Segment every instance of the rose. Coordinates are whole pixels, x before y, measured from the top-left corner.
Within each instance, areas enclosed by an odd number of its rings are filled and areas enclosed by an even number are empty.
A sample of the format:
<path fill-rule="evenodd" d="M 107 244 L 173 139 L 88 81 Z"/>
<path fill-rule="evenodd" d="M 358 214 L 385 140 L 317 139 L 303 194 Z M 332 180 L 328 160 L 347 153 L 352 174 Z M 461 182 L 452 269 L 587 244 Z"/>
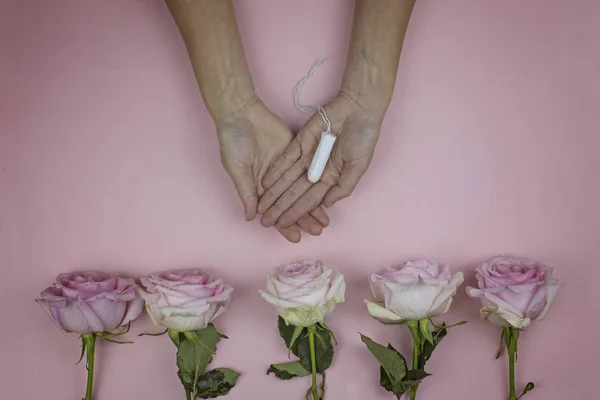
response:
<path fill-rule="evenodd" d="M 470 297 L 481 299 L 483 306 L 480 312 L 483 317 L 496 325 L 505 326 L 510 326 L 520 329 L 526 328 L 532 321 L 544 318 L 559 291 L 562 286 L 552 276 L 552 268 L 532 260 L 524 258 L 497 257 L 483 263 L 477 270 L 478 289 L 470 287 L 465 288 L 467 293 Z"/>
<path fill-rule="evenodd" d="M 143 308 L 143 301 L 137 296 L 136 291 L 137 286 L 133 279 L 126 279 L 113 275 L 97 272 L 76 272 L 61 274 L 57 277 L 56 282 L 41 293 L 40 298 L 36 299 L 55 324 L 63 331 L 77 333 L 83 335 L 102 332 L 112 332 L 134 320 L 140 315 Z"/>
<path fill-rule="evenodd" d="M 336 304 L 344 301 L 344 297 L 346 285 L 343 275 L 336 269 L 321 262 L 304 261 L 299 263 L 285 264 L 275 269 L 268 274 L 267 291 L 259 291 L 263 298 L 277 309 L 280 316 L 289 324 L 302 327 L 308 327 L 325 320 L 326 316 L 332 312 Z"/>
<path fill-rule="evenodd" d="M 233 288 L 214 276 L 204 273 L 198 269 L 189 269 L 154 273 L 140 280 L 145 289 L 140 292 L 146 303 L 146 310 L 154 323 L 170 329 L 182 332 L 199 330 L 206 328 L 209 323 L 224 313 L 231 300 Z"/>
<path fill-rule="evenodd" d="M 388 267 L 385 272 L 379 274 L 375 273 L 371 274 L 371 287 L 376 301 L 365 300 L 369 313 L 375 318 L 385 323 L 393 323 L 420 320 L 444 314 L 448 311 L 455 293 L 464 280 L 462 272 L 451 273 L 448 265 L 440 265 L 434 260 L 419 260 L 415 261 L 409 261 L 397 267 Z"/>

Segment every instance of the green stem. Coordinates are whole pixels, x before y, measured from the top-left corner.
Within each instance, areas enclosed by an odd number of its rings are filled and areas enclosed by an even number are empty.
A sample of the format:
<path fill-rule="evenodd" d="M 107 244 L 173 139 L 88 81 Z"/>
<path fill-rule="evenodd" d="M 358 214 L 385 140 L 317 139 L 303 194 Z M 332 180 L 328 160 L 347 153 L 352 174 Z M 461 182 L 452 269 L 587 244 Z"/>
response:
<path fill-rule="evenodd" d="M 311 388 L 314 400 L 321 400 L 318 393 L 317 376 L 316 356 L 315 345 L 315 325 L 308 327 L 309 333 L 309 343 L 311 360 L 312 378 L 312 386 Z"/>
<path fill-rule="evenodd" d="M 418 369 L 419 367 L 418 363 L 419 353 L 419 348 L 417 343 L 415 342 L 413 345 L 413 361 L 412 365 L 414 370 Z M 410 398 L 410 400 L 414 400 L 416 399 L 416 395 L 419 387 L 419 384 L 415 384 L 411 389 Z"/>
<path fill-rule="evenodd" d="M 87 356 L 87 368 L 88 372 L 87 377 L 87 382 L 85 400 L 92 400 L 93 386 L 94 371 L 95 355 L 95 345 L 96 337 L 94 333 L 82 335 L 82 340 L 86 346 Z"/>
<path fill-rule="evenodd" d="M 191 391 L 190 391 L 186 389 L 186 400 L 192 400 L 192 395 Z"/>
<path fill-rule="evenodd" d="M 425 340 L 420 331 L 419 321 L 408 321 L 408 326 L 413 338 L 413 351 L 412 368 L 415 370 L 419 369 L 419 357 L 421 345 L 421 340 Z M 411 388 L 410 396 L 410 400 L 415 400 L 419 385 L 419 383 Z"/>
<path fill-rule="evenodd" d="M 509 358 L 509 400 L 517 400 L 515 385 L 515 359 L 517 344 L 519 333 L 518 329 L 512 327 L 504 328 L 504 334 L 507 345 L 508 352 Z"/>

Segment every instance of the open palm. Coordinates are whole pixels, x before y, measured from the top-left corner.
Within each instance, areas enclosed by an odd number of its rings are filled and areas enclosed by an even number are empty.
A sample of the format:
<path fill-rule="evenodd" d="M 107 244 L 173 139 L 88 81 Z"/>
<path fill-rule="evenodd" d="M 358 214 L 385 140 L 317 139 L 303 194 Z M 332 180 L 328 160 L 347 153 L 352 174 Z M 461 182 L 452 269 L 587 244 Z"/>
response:
<path fill-rule="evenodd" d="M 324 107 L 332 125 L 332 132 L 338 136 L 320 181 L 314 184 L 309 181 L 306 173 L 319 142 L 321 134 L 326 128 L 318 113 L 313 116 L 263 177 L 263 184 L 266 189 L 259 202 L 258 211 L 263 214 L 261 222 L 264 226 L 277 225 L 281 227 L 291 226 L 322 204 L 329 206 L 351 194 L 360 179 L 370 165 L 380 132 L 381 119 L 376 117 L 346 95 L 340 94 L 334 100 Z"/>
<path fill-rule="evenodd" d="M 271 165 L 284 151 L 292 141 L 293 135 L 281 119 L 272 113 L 260 100 L 257 100 L 217 127 L 223 165 L 233 180 L 244 208 L 245 216 L 248 221 L 253 220 L 257 214 L 258 199 L 264 192 L 262 182 L 264 177 Z M 279 224 L 272 224 L 286 239 L 292 242 L 299 242 L 301 237 L 300 229 L 314 235 L 319 235 L 329 223 L 329 219 L 323 208 L 317 207 L 292 224 L 284 227 Z"/>

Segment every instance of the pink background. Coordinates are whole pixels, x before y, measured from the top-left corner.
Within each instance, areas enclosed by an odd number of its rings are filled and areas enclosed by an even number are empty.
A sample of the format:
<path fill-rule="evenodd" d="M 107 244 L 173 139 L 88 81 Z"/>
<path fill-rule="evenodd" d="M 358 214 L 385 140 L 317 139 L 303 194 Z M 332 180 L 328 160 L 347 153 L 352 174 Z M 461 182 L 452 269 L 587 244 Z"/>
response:
<path fill-rule="evenodd" d="M 599 184 L 600 2 L 593 0 L 418 1 L 406 41 L 397 86 L 372 167 L 353 196 L 332 209 L 332 224 L 319 239 L 306 237 L 296 246 L 256 223 L 245 223 L 235 189 L 221 166 L 213 124 L 204 107 L 181 39 L 163 1 L 13 1 L 0 2 L 0 263 L 4 279 L 0 295 L 2 309 L 0 384 L 3 399 L 81 399 L 86 368 L 74 365 L 79 354 L 77 336 L 58 333 L 32 299 L 62 271 L 95 268 L 141 275 L 167 267 L 202 266 L 225 277 L 237 289 L 231 309 L 216 325 L 232 339 L 222 342 L 214 365 L 233 366 L 244 374 L 228 399 L 302 399 L 308 379 L 283 382 L 264 374 L 269 363 L 286 361 L 287 352 L 275 329 L 275 313 L 258 295 L 268 268 L 307 256 L 324 259 L 340 267 L 348 279 L 348 301 L 337 309 L 330 322 L 341 342 L 328 377 L 329 400 L 392 399 L 378 384 L 378 365 L 359 341 L 358 331 L 407 350 L 408 331 L 383 326 L 369 317 L 361 300 L 369 296 L 368 272 L 413 257 L 434 256 L 465 272 L 470 285 L 477 262 L 499 253 L 530 256 L 557 267 L 557 275 L 566 285 L 546 320 L 522 335 L 518 368 L 519 386 L 532 379 L 538 386 L 528 400 L 588 399 L 596 398 L 598 346 L 598 247 L 600 243 Z M 350 0 L 308 1 L 245 0 L 236 2 L 241 31 L 257 89 L 266 103 L 296 130 L 309 117 L 293 109 L 291 89 L 319 57 L 327 60 L 303 94 L 304 99 L 322 102 L 332 98 L 338 88 L 349 37 L 353 6 Z M 434 374 L 422 386 L 420 399 L 506 399 L 506 360 L 494 361 L 500 330 L 478 319 L 478 304 L 465 296 L 462 288 L 446 321 L 471 320 L 469 324 L 452 331 L 427 368 Z M 100 345 L 97 368 L 97 399 L 183 399 L 183 393 L 175 372 L 174 349 L 168 338 L 137 337 L 133 334 L 154 329 L 145 315 L 132 329 L 133 346 Z"/>

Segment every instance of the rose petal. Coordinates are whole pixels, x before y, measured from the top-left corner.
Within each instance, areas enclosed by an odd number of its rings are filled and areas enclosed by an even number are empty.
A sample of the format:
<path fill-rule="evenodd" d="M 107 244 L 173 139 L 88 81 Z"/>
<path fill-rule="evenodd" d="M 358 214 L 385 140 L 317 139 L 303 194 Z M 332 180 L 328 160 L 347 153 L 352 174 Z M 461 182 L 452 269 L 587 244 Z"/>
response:
<path fill-rule="evenodd" d="M 36 302 L 40 305 L 42 309 L 45 313 L 51 320 L 61 331 L 66 332 L 65 328 L 60 320 L 57 306 L 50 306 L 48 301 L 41 299 L 37 299 Z M 66 308 L 66 300 L 64 300 L 64 304 L 61 308 Z"/>
<path fill-rule="evenodd" d="M 511 313 L 518 316 L 523 317 L 524 315 L 522 314 L 515 308 L 510 304 L 505 301 L 501 298 L 494 294 L 488 291 L 484 291 L 484 297 L 489 303 L 494 304 L 501 308 L 506 310 Z"/>
<path fill-rule="evenodd" d="M 387 309 L 377 302 L 373 302 L 369 300 L 364 300 L 365 305 L 366 304 L 369 314 L 378 320 L 384 323 L 394 323 L 401 322 L 404 320 L 391 311 Z"/>
<path fill-rule="evenodd" d="M 136 298 L 127 303 L 127 309 L 125 314 L 121 322 L 120 326 L 126 325 L 131 322 L 137 319 L 141 314 L 144 308 L 144 300 L 136 297 Z"/>
<path fill-rule="evenodd" d="M 520 316 L 513 313 L 495 304 L 490 304 L 490 305 L 481 309 L 480 312 L 483 317 L 487 319 L 491 322 L 497 325 L 500 325 L 499 322 L 504 321 L 514 327 L 518 329 L 523 329 L 529 326 L 531 322 L 529 318 Z M 500 326 L 507 326 L 504 324 Z"/>
<path fill-rule="evenodd" d="M 271 295 L 271 294 L 261 290 L 259 290 L 259 292 L 263 298 L 265 300 L 269 303 L 277 308 L 293 308 L 302 306 L 302 304 L 297 303 L 293 301 L 281 299 Z"/>
<path fill-rule="evenodd" d="M 432 312 L 429 317 L 440 315 L 442 315 L 437 313 L 440 309 L 444 310 L 442 314 L 446 313 L 451 303 L 452 302 L 448 303 L 448 299 L 455 295 L 458 287 L 464 282 L 464 277 L 462 272 L 457 272 L 452 276 L 451 280 L 443 289 L 439 295 L 435 300 L 430 309 Z"/>
<path fill-rule="evenodd" d="M 540 320 L 544 319 L 554 301 L 556 297 L 563 285 L 559 284 L 555 284 L 547 287 L 547 296 L 546 303 L 545 307 L 542 312 L 536 319 Z"/>
<path fill-rule="evenodd" d="M 101 323 L 103 327 L 101 331 L 110 331 L 120 326 L 126 311 L 126 302 L 120 301 L 116 301 L 104 298 L 99 298 L 88 303 L 87 304 L 95 316 Z"/>

